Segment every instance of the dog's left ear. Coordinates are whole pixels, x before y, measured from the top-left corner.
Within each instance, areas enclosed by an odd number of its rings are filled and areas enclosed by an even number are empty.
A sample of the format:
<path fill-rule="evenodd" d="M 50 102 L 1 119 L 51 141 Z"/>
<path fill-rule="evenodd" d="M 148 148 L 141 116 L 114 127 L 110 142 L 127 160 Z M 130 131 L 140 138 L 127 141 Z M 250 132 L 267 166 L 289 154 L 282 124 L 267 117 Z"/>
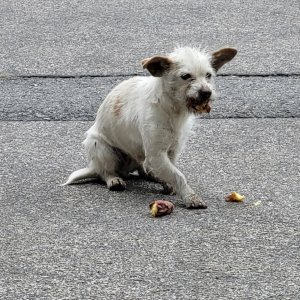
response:
<path fill-rule="evenodd" d="M 171 59 L 165 56 L 152 56 L 154 57 L 143 59 L 141 62 L 142 65 L 144 69 L 146 68 L 151 74 L 152 75 L 156 77 L 162 77 L 164 73 L 170 69 L 172 63 Z"/>
<path fill-rule="evenodd" d="M 211 62 L 213 68 L 217 71 L 226 63 L 233 59 L 236 54 L 237 54 L 237 50 L 234 48 L 221 48 L 221 49 L 217 51 L 212 53 L 212 57 Z"/>

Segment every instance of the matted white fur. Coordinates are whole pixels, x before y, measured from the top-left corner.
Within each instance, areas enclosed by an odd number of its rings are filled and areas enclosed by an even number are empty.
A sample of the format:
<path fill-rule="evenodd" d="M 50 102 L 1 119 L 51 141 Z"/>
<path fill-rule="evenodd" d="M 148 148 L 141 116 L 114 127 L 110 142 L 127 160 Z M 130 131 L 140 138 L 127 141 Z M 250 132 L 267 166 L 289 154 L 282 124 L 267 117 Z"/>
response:
<path fill-rule="evenodd" d="M 215 99 L 216 93 L 213 79 L 217 70 L 225 63 L 231 60 L 236 55 L 236 50 L 232 48 L 224 48 L 210 55 L 202 52 L 195 48 L 185 47 L 178 47 L 168 56 L 154 56 L 143 60 L 142 64 L 153 76 L 137 76 L 122 82 L 111 91 L 99 108 L 94 125 L 87 131 L 84 143 L 88 156 L 88 166 L 71 174 L 65 185 L 83 179 L 98 176 L 105 181 L 110 189 L 125 189 L 125 183 L 123 179 L 131 172 L 138 170 L 141 175 L 155 177 L 161 182 L 169 184 L 183 200 L 187 207 L 206 208 L 206 205 L 188 184 L 185 177 L 176 166 L 176 162 L 188 136 L 191 128 L 194 114 L 209 112 L 211 103 Z"/>

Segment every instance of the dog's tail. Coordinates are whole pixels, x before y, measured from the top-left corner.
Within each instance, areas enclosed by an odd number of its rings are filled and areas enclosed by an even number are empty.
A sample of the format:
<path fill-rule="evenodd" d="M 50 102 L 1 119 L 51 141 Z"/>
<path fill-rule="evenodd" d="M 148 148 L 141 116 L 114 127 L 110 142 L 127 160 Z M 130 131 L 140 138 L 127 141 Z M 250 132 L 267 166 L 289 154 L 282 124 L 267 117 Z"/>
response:
<path fill-rule="evenodd" d="M 84 168 L 73 172 L 69 177 L 65 183 L 60 185 L 61 186 L 63 186 L 71 184 L 79 180 L 85 179 L 94 178 L 98 177 L 96 172 L 91 168 Z"/>

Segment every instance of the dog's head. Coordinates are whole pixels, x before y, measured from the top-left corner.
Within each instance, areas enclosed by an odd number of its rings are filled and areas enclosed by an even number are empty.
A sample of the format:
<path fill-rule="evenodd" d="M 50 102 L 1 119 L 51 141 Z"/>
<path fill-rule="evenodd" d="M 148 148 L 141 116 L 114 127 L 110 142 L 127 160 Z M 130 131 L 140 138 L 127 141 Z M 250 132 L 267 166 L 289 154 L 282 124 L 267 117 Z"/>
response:
<path fill-rule="evenodd" d="M 148 70 L 154 77 L 161 77 L 164 92 L 174 101 L 173 105 L 188 109 L 189 112 L 197 113 L 210 112 L 211 109 L 210 104 L 216 97 L 214 78 L 217 72 L 223 65 L 231 60 L 236 55 L 237 50 L 233 48 L 223 48 L 215 52 L 210 55 L 202 52 L 194 48 L 186 47 L 176 48 L 169 56 L 155 56 L 142 60 L 142 66 Z"/>

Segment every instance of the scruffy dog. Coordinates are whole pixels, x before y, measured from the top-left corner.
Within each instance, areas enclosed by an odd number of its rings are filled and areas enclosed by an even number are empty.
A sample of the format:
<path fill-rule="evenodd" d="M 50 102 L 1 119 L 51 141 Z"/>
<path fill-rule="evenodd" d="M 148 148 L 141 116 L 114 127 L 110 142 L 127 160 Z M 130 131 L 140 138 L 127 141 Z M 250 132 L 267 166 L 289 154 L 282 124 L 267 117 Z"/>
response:
<path fill-rule="evenodd" d="M 88 154 L 88 167 L 72 173 L 65 184 L 69 184 L 82 179 L 98 177 L 105 181 L 110 190 L 123 190 L 126 186 L 124 180 L 131 172 L 138 171 L 140 176 L 162 183 L 166 190 L 176 192 L 183 200 L 187 208 L 207 208 L 201 197 L 189 186 L 185 177 L 176 166 L 176 162 L 191 128 L 192 117 L 197 114 L 209 113 L 211 109 L 211 103 L 216 97 L 214 78 L 218 70 L 236 55 L 237 50 L 233 48 L 223 48 L 209 55 L 194 48 L 186 47 L 179 47 L 167 56 L 155 56 L 142 60 L 142 66 L 149 71 L 152 76 L 139 76 L 123 81 L 108 94 L 98 111 L 95 123 L 87 132 L 84 144 Z"/>

